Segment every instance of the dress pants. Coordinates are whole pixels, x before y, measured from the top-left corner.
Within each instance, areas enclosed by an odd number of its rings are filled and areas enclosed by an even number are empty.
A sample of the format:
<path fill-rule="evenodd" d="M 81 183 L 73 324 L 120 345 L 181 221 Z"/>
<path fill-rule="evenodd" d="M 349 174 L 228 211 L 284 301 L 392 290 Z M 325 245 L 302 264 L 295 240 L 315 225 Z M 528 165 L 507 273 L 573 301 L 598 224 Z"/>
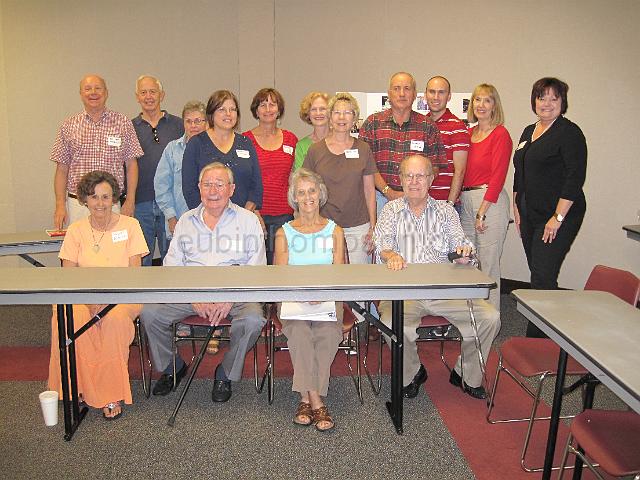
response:
<path fill-rule="evenodd" d="M 256 342 L 266 321 L 264 317 L 261 303 L 234 303 L 229 313 L 232 319 L 230 330 L 230 337 L 229 350 L 225 353 L 222 364 L 228 380 L 237 381 L 241 379 L 246 354 Z M 172 324 L 180 321 L 189 316 L 196 314 L 191 304 L 146 304 L 143 309 L 140 316 L 148 337 L 152 360 L 155 370 L 161 372 L 168 368 L 172 359 Z"/>
<path fill-rule="evenodd" d="M 459 374 L 463 371 L 465 383 L 471 387 L 479 387 L 482 383 L 482 374 L 478 358 L 473 329 L 466 300 L 410 300 L 404 302 L 404 325 L 403 386 L 409 385 L 418 371 L 421 363 L 418 354 L 416 341 L 418 337 L 417 330 L 423 316 L 427 315 L 442 316 L 452 323 L 460 332 L 463 338 L 462 349 L 464 360 L 463 370 L 461 370 L 461 355 L 457 359 L 455 369 Z M 483 357 L 485 361 L 488 357 L 492 343 L 500 329 L 500 315 L 491 304 L 484 300 L 473 300 L 473 307 Z M 391 328 L 392 321 L 392 303 L 388 301 L 381 301 L 378 309 L 383 323 Z M 388 337 L 386 342 L 390 344 Z"/>
<path fill-rule="evenodd" d="M 481 270 L 496 282 L 497 288 L 490 291 L 489 302 L 494 306 L 496 310 L 500 311 L 500 281 L 501 277 L 500 260 L 509 222 L 510 204 L 509 197 L 506 190 L 502 190 L 496 203 L 487 210 L 485 223 L 486 229 L 484 233 L 478 233 L 475 229 L 476 215 L 486 193 L 486 189 L 479 189 L 463 192 L 460 197 L 461 209 L 460 219 L 466 237 L 473 243 L 476 248 Z"/>
<path fill-rule="evenodd" d="M 342 302 L 337 302 L 336 309 L 338 317 L 337 321 L 281 320 L 283 332 L 286 336 L 293 367 L 293 383 L 292 390 L 298 392 L 316 391 L 323 396 L 327 396 L 331 366 L 343 337 L 342 330 L 342 317 L 343 309 Z"/>
<path fill-rule="evenodd" d="M 521 238 L 531 274 L 530 280 L 532 289 L 554 290 L 558 288 L 558 278 L 562 264 L 575 239 L 583 221 L 583 214 L 576 217 L 568 216 L 557 232 L 556 238 L 550 243 L 543 242 L 542 238 L 546 222 L 534 223 L 529 221 L 525 211 L 521 207 L 520 216 L 521 220 L 520 229 Z M 527 337 L 546 337 L 539 328 L 528 321 L 527 332 Z"/>

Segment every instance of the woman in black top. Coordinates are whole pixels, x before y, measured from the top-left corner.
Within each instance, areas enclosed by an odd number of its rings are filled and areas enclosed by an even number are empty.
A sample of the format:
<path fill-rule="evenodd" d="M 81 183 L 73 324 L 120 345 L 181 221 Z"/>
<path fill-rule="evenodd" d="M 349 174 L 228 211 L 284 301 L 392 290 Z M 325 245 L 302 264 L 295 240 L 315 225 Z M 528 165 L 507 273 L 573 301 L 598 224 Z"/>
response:
<path fill-rule="evenodd" d="M 531 274 L 531 289 L 558 289 L 557 280 L 562 263 L 581 226 L 586 209 L 585 197 L 582 188 L 586 177 L 587 154 L 586 140 L 580 128 L 563 116 L 568 106 L 567 97 L 568 85 L 558 79 L 547 77 L 534 82 L 531 95 L 531 107 L 540 120 L 524 129 L 514 156 L 515 173 L 513 194 L 515 221 L 522 240 Z M 541 331 L 530 322 L 527 329 L 527 336 L 543 336 Z"/>

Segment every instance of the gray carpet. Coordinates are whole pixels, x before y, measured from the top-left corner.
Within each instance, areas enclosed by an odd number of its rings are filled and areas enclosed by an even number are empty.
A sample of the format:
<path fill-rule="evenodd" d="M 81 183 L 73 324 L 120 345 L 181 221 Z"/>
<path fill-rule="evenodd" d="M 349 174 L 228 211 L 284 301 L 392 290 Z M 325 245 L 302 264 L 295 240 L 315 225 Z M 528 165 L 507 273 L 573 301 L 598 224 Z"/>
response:
<path fill-rule="evenodd" d="M 368 384 L 364 384 L 365 406 L 360 405 L 350 378 L 332 378 L 328 404 L 336 421 L 336 431 L 323 434 L 310 427 L 295 426 L 291 420 L 297 401 L 291 390 L 291 379 L 276 379 L 276 398 L 272 407 L 267 404 L 266 394 L 256 395 L 252 381 L 246 380 L 234 386 L 233 398 L 228 404 L 214 405 L 210 399 L 211 380 L 195 380 L 173 429 L 165 424 L 175 404 L 176 396 L 143 398 L 141 382 L 133 382 L 134 405 L 126 406 L 123 418 L 113 422 L 104 421 L 96 410 L 90 412 L 71 442 L 64 442 L 62 418 L 56 427 L 45 428 L 36 394 L 45 389 L 45 382 L 0 382 L 0 471 L 3 478 L 192 478 L 196 476 L 228 478 L 388 478 L 469 479 L 475 477 L 423 389 L 417 399 L 405 401 L 405 434 L 398 437 L 392 427 L 384 405 L 389 389 L 387 376 L 383 389 L 384 399 L 373 396 Z M 2 307 L 0 311 L 0 345 L 48 345 L 50 337 L 50 307 Z M 502 328 L 496 344 L 511 336 L 524 334 L 525 320 L 515 309 L 512 297 L 502 295 Z M 596 402 L 597 407 L 624 408 L 624 404 L 604 387 L 597 387 Z M 576 410 L 580 404 L 580 395 L 577 391 L 565 404 L 565 410 Z M 551 384 L 545 391 L 545 401 L 551 402 L 553 388 Z"/>

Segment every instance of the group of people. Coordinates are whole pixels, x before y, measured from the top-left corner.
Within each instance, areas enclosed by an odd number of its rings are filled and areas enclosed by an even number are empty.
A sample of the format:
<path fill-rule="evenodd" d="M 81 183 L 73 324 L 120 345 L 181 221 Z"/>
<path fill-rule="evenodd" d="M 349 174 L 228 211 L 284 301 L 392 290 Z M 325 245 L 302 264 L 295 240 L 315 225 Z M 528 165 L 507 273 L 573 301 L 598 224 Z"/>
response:
<path fill-rule="evenodd" d="M 159 79 L 144 75 L 136 81 L 136 96 L 143 111 L 133 121 L 106 108 L 107 88 L 103 78 L 90 74 L 79 83 L 84 111 L 66 120 L 58 132 L 51 157 L 56 162 L 54 223 L 59 229 L 70 223 L 60 254 L 64 267 L 150 265 L 156 240 L 165 266 L 193 266 L 370 263 L 372 258 L 396 271 L 411 263 L 446 263 L 452 250 L 462 255 L 456 262 L 468 262 L 471 254 L 478 256 L 481 268 L 499 285 L 487 300 L 473 301 L 480 349 L 485 359 L 500 328 L 500 259 L 510 216 L 510 201 L 504 185 L 513 149 L 499 95 L 494 86 L 482 83 L 474 89 L 467 114 L 471 129 L 447 109 L 452 87 L 443 75 L 429 79 L 425 88 L 428 116 L 411 110 L 417 95 L 416 80 L 407 72 L 398 72 L 389 79 L 389 108 L 366 118 L 356 139 L 351 134 L 360 114 L 357 100 L 347 93 L 310 92 L 300 103 L 300 118 L 313 127 L 312 133 L 301 139 L 279 126 L 285 111 L 285 100 L 277 90 L 267 87 L 255 93 L 250 110 L 258 125 L 242 134 L 236 132 L 241 113 L 236 95 L 227 90 L 214 91 L 207 103 L 187 102 L 181 120 L 160 109 L 164 94 Z M 524 130 L 514 154 L 515 174 L 513 196 L 514 215 L 530 267 L 532 288 L 556 288 L 560 267 L 579 229 L 585 210 L 586 142 L 578 126 L 565 118 L 568 85 L 550 76 L 534 83 L 530 104 L 539 121 Z M 77 341 L 79 390 L 84 402 L 102 410 L 106 419 L 117 418 L 131 398 L 127 368 L 128 348 L 133 336 L 132 321 L 139 314 L 147 333 L 154 368 L 162 374 L 152 390 L 155 395 L 168 395 L 186 373 L 188 366 L 179 356 L 173 369 L 172 325 L 195 313 L 214 324 L 231 317 L 230 346 L 215 371 L 212 401 L 227 402 L 232 394 L 232 381 L 240 380 L 246 352 L 255 344 L 266 321 L 260 303 L 215 303 L 201 304 L 122 305 L 115 308 Z M 292 421 L 326 431 L 336 425 L 322 398 L 327 396 L 330 367 L 342 338 L 340 307 L 337 322 L 282 321 L 294 369 L 293 388 L 301 397 Z M 450 383 L 475 398 L 486 398 L 473 332 L 465 301 L 405 301 L 403 396 L 413 399 L 428 376 L 418 357 L 416 327 L 424 314 L 443 315 L 461 331 L 463 352 L 450 376 Z M 74 307 L 78 328 L 103 308 L 101 304 Z M 57 351 L 53 338 L 49 382 L 52 389 L 60 390 Z M 391 307 L 383 301 L 377 310 L 384 324 L 391 325 Z M 530 325 L 528 335 L 541 334 Z"/>

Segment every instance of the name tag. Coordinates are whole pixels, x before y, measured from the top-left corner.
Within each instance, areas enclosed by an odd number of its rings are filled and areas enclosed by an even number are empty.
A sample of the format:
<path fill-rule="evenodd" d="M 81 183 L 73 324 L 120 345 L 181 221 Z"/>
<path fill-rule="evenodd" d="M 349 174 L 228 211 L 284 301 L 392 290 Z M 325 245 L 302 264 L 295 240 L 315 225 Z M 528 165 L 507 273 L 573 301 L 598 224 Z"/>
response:
<path fill-rule="evenodd" d="M 416 140 L 411 140 L 410 149 L 410 150 L 423 152 L 424 150 L 424 141 Z"/>
<path fill-rule="evenodd" d="M 128 234 L 127 230 L 122 230 L 120 231 L 116 231 L 112 232 L 112 243 L 116 243 L 128 240 Z"/>
<path fill-rule="evenodd" d="M 108 146 L 119 147 L 121 146 L 122 142 L 122 141 L 121 137 L 117 136 L 107 136 L 107 142 Z"/>
<path fill-rule="evenodd" d="M 292 146 L 287 145 L 283 145 L 283 151 L 287 154 L 293 154 L 294 150 Z"/>
<path fill-rule="evenodd" d="M 359 153 L 358 149 L 348 149 L 344 151 L 346 158 L 352 159 L 359 158 Z"/>
<path fill-rule="evenodd" d="M 237 149 L 236 151 L 236 155 L 240 158 L 244 158 L 246 159 L 250 158 L 250 154 L 248 150 Z"/>
<path fill-rule="evenodd" d="M 516 150 L 520 150 L 522 148 L 526 145 L 527 141 L 526 140 L 522 142 L 518 145 L 518 146 Z"/>

